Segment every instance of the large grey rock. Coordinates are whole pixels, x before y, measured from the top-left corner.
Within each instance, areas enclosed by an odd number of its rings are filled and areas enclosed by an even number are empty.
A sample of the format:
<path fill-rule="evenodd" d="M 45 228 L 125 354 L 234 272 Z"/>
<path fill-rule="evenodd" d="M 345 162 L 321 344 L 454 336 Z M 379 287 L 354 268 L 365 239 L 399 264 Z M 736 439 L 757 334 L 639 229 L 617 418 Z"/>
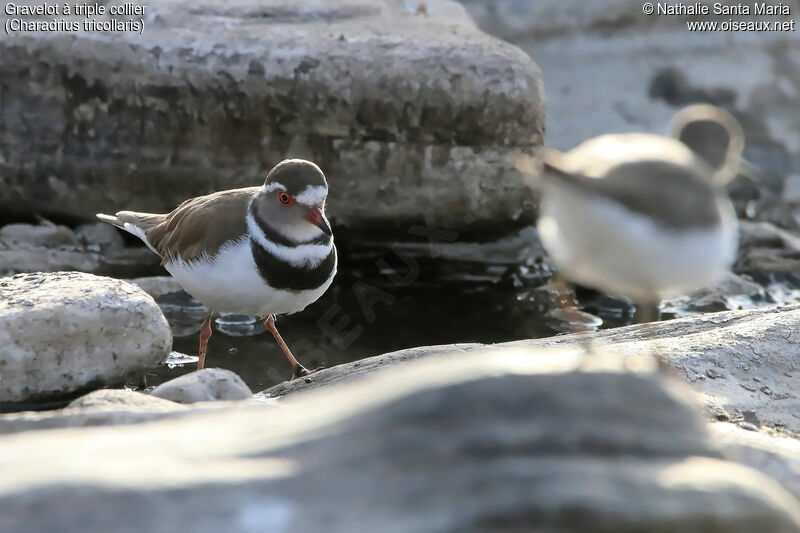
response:
<path fill-rule="evenodd" d="M 516 353 L 485 350 L 475 354 L 422 361 L 355 384 L 286 399 L 279 408 L 229 411 L 129 427 L 38 432 L 0 440 L 0 530 L 5 532 L 70 531 L 222 531 L 334 531 L 426 532 L 431 531 L 586 531 L 611 532 L 655 531 L 800 532 L 796 501 L 772 481 L 751 470 L 720 460 L 703 426 L 685 401 L 686 391 L 654 374 L 646 364 L 628 372 L 618 358 L 598 355 L 590 365 L 577 355 L 519 348 Z M 70 450 L 70 461 L 63 461 L 62 450 Z"/>
<path fill-rule="evenodd" d="M 739 179 L 731 188 L 738 209 L 787 227 L 800 229 L 800 201 L 789 180 L 800 175 L 800 70 L 795 67 L 800 49 L 800 31 L 689 31 L 686 23 L 699 17 L 686 16 L 644 15 L 642 0 L 597 0 L 590 2 L 575 0 L 461 0 L 483 30 L 515 43 L 530 54 L 546 74 L 545 82 L 548 98 L 547 144 L 559 149 L 568 149 L 591 137 L 607 133 L 642 131 L 665 133 L 667 123 L 680 106 L 703 101 L 722 106 L 733 112 L 742 122 L 747 140 L 745 157 L 758 168 L 758 183 Z M 797 16 L 793 5 L 789 16 L 770 17 L 711 15 L 700 19 L 720 24 L 731 19 L 739 21 L 790 21 Z M 701 0 L 709 8 L 718 1 Z"/>
<path fill-rule="evenodd" d="M 235 373 L 229 370 L 218 368 L 207 368 L 180 376 L 159 385 L 150 394 L 155 397 L 161 398 L 182 404 L 187 404 L 208 401 L 230 401 L 250 399 L 253 393 L 240 377 Z"/>
<path fill-rule="evenodd" d="M 351 229 L 388 230 L 405 235 L 415 223 L 458 230 L 507 231 L 509 221 L 532 221 L 534 212 L 531 194 L 513 163 L 519 155 L 542 143 L 544 114 L 540 70 L 522 50 L 481 32 L 465 17 L 419 13 L 394 0 L 301 0 L 237 0 L 233 2 L 166 0 L 148 4 L 142 32 L 67 32 L 17 33 L 0 41 L 0 78 L 4 79 L 3 128 L 0 137 L 0 208 L 11 213 L 35 211 L 90 219 L 97 211 L 133 210 L 167 211 L 188 197 L 222 189 L 261 184 L 269 167 L 287 156 L 306 157 L 319 163 L 331 181 L 330 214 Z"/>
<path fill-rule="evenodd" d="M 494 345 L 498 352 L 523 348 L 559 347 L 572 351 L 583 352 L 590 340 L 595 349 L 603 348 L 625 356 L 656 355 L 663 360 L 673 374 L 692 384 L 700 402 L 712 413 L 720 411 L 732 414 L 755 413 L 764 425 L 784 428 L 794 433 L 800 433 L 800 398 L 795 394 L 798 366 L 800 362 L 800 340 L 796 337 L 800 326 L 800 305 L 782 307 L 774 306 L 750 310 L 703 314 L 669 321 L 539 339 L 516 341 Z M 459 344 L 414 348 L 377 356 L 319 371 L 305 380 L 297 380 L 277 385 L 258 394 L 262 397 L 279 397 L 298 391 L 324 387 L 330 384 L 357 380 L 373 372 L 415 359 L 455 352 L 465 353 L 485 349 L 481 344 Z"/>
<path fill-rule="evenodd" d="M 152 368 L 165 360 L 170 350 L 172 340 L 168 324 L 154 300 L 136 286 L 121 281 L 73 272 L 24 274 L 0 279 L 0 402 L 44 399 L 121 381 L 132 373 Z"/>

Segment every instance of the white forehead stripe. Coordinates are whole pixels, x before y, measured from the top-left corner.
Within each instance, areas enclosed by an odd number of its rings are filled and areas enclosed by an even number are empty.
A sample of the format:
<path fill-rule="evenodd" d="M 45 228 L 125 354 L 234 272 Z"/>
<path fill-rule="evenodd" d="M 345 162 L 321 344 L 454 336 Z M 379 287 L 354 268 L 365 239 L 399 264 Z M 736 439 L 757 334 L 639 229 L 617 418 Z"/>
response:
<path fill-rule="evenodd" d="M 305 190 L 295 197 L 296 201 L 308 205 L 321 205 L 327 196 L 328 191 L 326 187 L 319 185 L 315 186 L 307 186 Z"/>
<path fill-rule="evenodd" d="M 282 184 L 278 182 L 273 182 L 268 185 L 266 184 L 262 186 L 261 191 L 263 193 L 268 193 L 277 190 L 286 190 L 286 187 Z"/>

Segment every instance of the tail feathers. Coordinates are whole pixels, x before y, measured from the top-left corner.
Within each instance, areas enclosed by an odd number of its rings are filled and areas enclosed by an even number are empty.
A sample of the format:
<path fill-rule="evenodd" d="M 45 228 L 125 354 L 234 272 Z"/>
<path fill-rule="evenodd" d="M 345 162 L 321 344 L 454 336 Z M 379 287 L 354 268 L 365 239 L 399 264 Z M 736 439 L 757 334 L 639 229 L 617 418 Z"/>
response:
<path fill-rule="evenodd" d="M 547 147 L 543 147 L 538 150 L 536 158 L 536 165 L 531 165 L 531 171 L 534 177 L 532 181 L 536 189 L 541 187 L 545 181 L 550 181 L 574 183 L 578 182 L 584 177 L 579 174 L 574 173 L 570 168 L 566 154 L 554 149 Z"/>
<path fill-rule="evenodd" d="M 544 171 L 554 173 L 561 175 L 566 174 L 572 174 L 566 170 L 567 164 L 565 154 L 557 150 L 550 148 L 543 148 L 540 153 L 541 153 L 542 162 Z"/>
<path fill-rule="evenodd" d="M 99 213 L 95 216 L 103 222 L 113 225 L 119 228 L 124 229 L 123 224 L 116 216 L 107 215 L 105 214 Z"/>
<path fill-rule="evenodd" d="M 147 237 L 146 231 L 160 222 L 163 216 L 153 214 L 128 211 L 120 211 L 113 216 L 100 213 L 96 214 L 97 218 L 102 221 L 113 225 L 138 237 L 154 252 L 158 254 L 157 250 L 152 246 Z"/>
<path fill-rule="evenodd" d="M 568 170 L 568 165 L 566 159 L 566 155 L 559 151 L 548 147 L 539 147 L 534 154 L 525 154 L 518 156 L 515 162 L 515 166 L 523 175 L 526 182 L 535 189 L 540 189 L 546 179 L 567 181 L 573 179 L 573 173 Z"/>

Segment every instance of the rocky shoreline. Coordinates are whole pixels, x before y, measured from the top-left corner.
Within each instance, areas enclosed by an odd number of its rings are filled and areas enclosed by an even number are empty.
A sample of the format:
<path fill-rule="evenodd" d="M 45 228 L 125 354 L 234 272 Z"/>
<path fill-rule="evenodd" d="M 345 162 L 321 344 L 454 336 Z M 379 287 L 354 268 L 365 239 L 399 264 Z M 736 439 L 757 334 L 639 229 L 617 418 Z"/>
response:
<path fill-rule="evenodd" d="M 162 0 L 148 7 L 143 34 L 66 33 L 16 34 L 0 42 L 0 532 L 368 532 L 400 533 L 510 531 L 594 532 L 697 531 L 800 533 L 800 178 L 795 34 L 754 40 L 741 33 L 719 42 L 701 31 L 688 36 L 681 17 L 641 18 L 641 1 L 603 0 L 580 8 L 551 0 L 300 0 Z M 629 326 L 632 303 L 578 288 L 560 293 L 534 226 L 538 201 L 521 168 L 545 143 L 562 150 L 598 133 L 660 130 L 677 108 L 699 100 L 731 110 L 746 130 L 748 164 L 761 171 L 738 179 L 728 188 L 740 218 L 738 258 L 728 276 L 697 294 L 664 302 L 662 322 Z M 95 213 L 127 209 L 165 212 L 190 196 L 262 183 L 267 169 L 287 156 L 312 159 L 324 169 L 330 184 L 329 212 L 340 253 L 340 272 L 325 298 L 302 313 L 314 329 L 281 330 L 304 365 L 335 353 L 326 369 L 294 382 L 270 364 L 277 347 L 258 345 L 259 324 L 216 326 L 209 359 L 226 369 L 252 351 L 256 370 L 169 368 L 178 350 L 193 354 L 203 305 L 190 299 L 141 243 L 94 219 Z M 579 321 L 562 312 L 564 300 L 578 301 Z M 348 330 L 369 339 L 363 346 L 345 342 Z M 369 288 L 367 303 L 354 288 Z"/>
<path fill-rule="evenodd" d="M 114 438 L 117 434 L 145 440 L 159 433 L 181 439 L 187 431 L 200 431 L 205 419 L 216 428 L 218 444 L 237 456 L 236 427 L 263 427 L 269 434 L 290 419 L 299 418 L 298 429 L 318 423 L 330 428 L 330 409 L 318 410 L 331 398 L 343 398 L 336 409 L 336 420 L 357 420 L 373 407 L 389 429 L 407 414 L 407 402 L 420 395 L 448 396 L 461 380 L 469 385 L 448 401 L 452 409 L 436 409 L 426 416 L 440 417 L 441 427 L 479 429 L 489 415 L 469 406 L 467 390 L 482 398 L 488 396 L 480 382 L 502 375 L 531 378 L 539 385 L 496 385 L 504 399 L 491 408 L 492 423 L 516 427 L 514 421 L 530 408 L 533 423 L 537 409 L 559 423 L 560 431 L 536 439 L 572 439 L 566 449 L 617 430 L 626 438 L 616 460 L 639 462 L 643 450 L 661 441 L 662 424 L 677 423 L 675 416 L 692 422 L 682 430 L 688 439 L 705 439 L 702 447 L 686 456 L 723 458 L 761 472 L 796 497 L 800 497 L 799 403 L 794 385 L 799 346 L 792 333 L 800 327 L 800 304 L 699 315 L 652 324 L 491 345 L 471 344 L 422 347 L 381 355 L 326 369 L 305 379 L 286 382 L 254 395 L 236 374 L 217 368 L 187 374 L 159 386 L 149 394 L 120 389 L 99 390 L 77 399 L 61 410 L 0 414 L 0 436 L 0 449 L 25 441 L 35 448 L 43 435 L 59 430 L 58 439 Z M 126 374 L 162 362 L 170 348 L 168 328 L 152 298 L 135 285 L 83 273 L 23 274 L 4 279 L 4 288 L 15 287 L 0 300 L 6 324 L 21 325 L 22 315 L 45 325 L 61 319 L 59 327 L 76 332 L 47 342 L 50 351 L 35 350 L 37 367 L 67 378 L 58 385 L 38 378 L 26 384 L 21 380 L 34 374 L 4 375 L 4 401 L 20 400 L 20 391 L 36 386 L 54 395 L 120 379 Z M 68 340 L 84 343 L 88 334 L 80 325 L 101 321 L 106 338 L 116 342 L 114 323 L 124 324 L 128 345 L 113 347 L 126 371 L 85 377 L 87 369 L 98 370 L 98 363 L 81 363 L 83 372 L 61 366 L 75 347 Z M 719 520 L 734 532 L 750 511 L 776 531 L 789 531 L 792 513 L 780 488 L 759 477 L 741 513 L 702 519 Z M 56 292 L 66 299 L 73 285 L 89 296 L 84 307 L 104 316 L 66 312 L 54 303 L 28 306 L 24 303 Z M 680 409 L 640 398 L 639 379 L 681 402 Z M 606 483 L 647 485 L 637 466 L 618 479 L 602 467 L 593 474 Z M 605 461 L 591 454 L 610 445 L 597 443 L 586 449 L 587 458 L 574 458 L 558 468 L 598 468 Z M 406 437 L 399 433 L 396 445 L 388 435 L 379 452 L 380 461 L 400 460 Z M 66 472 L 57 479 L 75 488 L 94 486 L 84 476 Z M 0 510 L 16 502 L 20 492 L 8 484 L 0 493 Z M 316 452 L 301 440 L 297 444 L 302 453 L 294 459 L 305 465 Z M 719 482 L 734 491 L 736 467 L 717 464 L 713 469 L 734 468 L 735 476 Z M 275 436 L 247 441 L 259 446 L 284 441 Z M 584 381 L 560 389 L 549 382 L 559 379 Z M 357 442 L 360 436 L 341 429 L 342 442 Z M 79 520 L 74 525 L 99 531 L 97 522 Z M 133 337 L 127 327 L 150 316 Z M 649 422 L 632 422 L 632 409 L 638 410 Z M 627 521 L 640 512 L 627 505 L 624 512 Z M 103 353 L 103 344 L 92 334 L 96 347 L 90 353 Z M 503 430 L 479 432 L 503 440 Z M 12 512 L 6 523 L 11 532 L 16 526 Z M 561 502 L 551 509 L 543 507 L 535 512 L 555 513 Z M 660 515 L 663 524 L 685 524 Z M 121 451 L 103 450 L 109 461 Z M 755 510 L 766 504 L 772 511 L 764 515 Z M 427 447 L 443 437 L 428 435 Z M 568 438 L 562 433 L 567 427 L 578 432 Z M 51 482 L 43 478 L 38 482 L 42 491 Z M 463 418 L 462 411 L 485 419 Z M 53 515 L 48 520 L 78 519 Z M 674 490 L 640 486 L 638 490 Z M 375 519 L 385 520 L 392 516 L 378 513 Z M 613 429 L 616 424 L 628 425 L 630 429 Z M 147 484 L 157 487 L 160 482 L 151 478 Z M 469 438 L 459 445 L 471 449 Z M 474 375 L 486 376 L 473 384 Z M 722 499 L 726 489 L 714 493 Z M 604 384 L 610 372 L 613 383 Z M 18 338 L 9 345 L 22 346 Z"/>

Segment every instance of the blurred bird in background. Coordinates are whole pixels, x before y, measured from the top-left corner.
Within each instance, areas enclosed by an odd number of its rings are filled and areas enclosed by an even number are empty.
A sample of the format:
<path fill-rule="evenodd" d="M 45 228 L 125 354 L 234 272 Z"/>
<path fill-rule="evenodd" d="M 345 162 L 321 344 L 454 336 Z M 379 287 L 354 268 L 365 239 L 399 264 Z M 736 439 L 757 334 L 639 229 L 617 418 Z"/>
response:
<path fill-rule="evenodd" d="M 588 140 L 565 154 L 548 148 L 542 156 L 542 168 L 537 185 L 541 193 L 539 231 L 544 246 L 562 275 L 571 281 L 635 301 L 637 309 L 635 321 L 644 322 L 658 319 L 658 304 L 664 297 L 688 293 L 713 284 L 734 262 L 737 250 L 737 218 L 724 186 L 737 174 L 744 146 L 743 131 L 737 120 L 726 111 L 709 105 L 694 105 L 681 110 L 673 119 L 669 137 L 642 133 L 605 135 Z"/>

